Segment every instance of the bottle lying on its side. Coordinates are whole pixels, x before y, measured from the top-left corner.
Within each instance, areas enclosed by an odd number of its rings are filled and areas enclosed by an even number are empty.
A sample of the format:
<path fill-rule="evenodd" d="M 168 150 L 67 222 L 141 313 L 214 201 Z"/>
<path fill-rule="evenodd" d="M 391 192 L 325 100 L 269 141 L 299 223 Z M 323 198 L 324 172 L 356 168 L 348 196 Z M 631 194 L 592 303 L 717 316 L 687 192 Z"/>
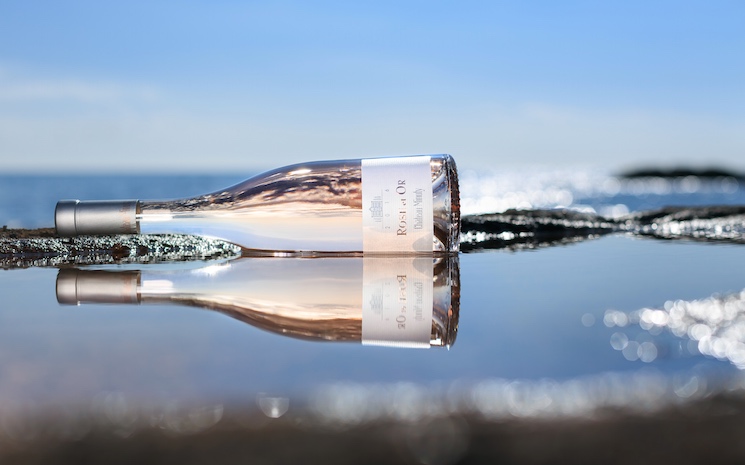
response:
<path fill-rule="evenodd" d="M 455 162 L 449 154 L 420 156 L 316 162 L 294 165 L 267 172 L 224 190 L 192 198 L 168 201 L 121 200 L 117 201 L 93 201 L 63 200 L 57 203 L 55 221 L 57 233 L 63 236 L 106 234 L 177 233 L 200 235 L 224 239 L 253 251 L 312 252 L 447 254 L 458 252 L 460 216 L 458 182 Z"/>

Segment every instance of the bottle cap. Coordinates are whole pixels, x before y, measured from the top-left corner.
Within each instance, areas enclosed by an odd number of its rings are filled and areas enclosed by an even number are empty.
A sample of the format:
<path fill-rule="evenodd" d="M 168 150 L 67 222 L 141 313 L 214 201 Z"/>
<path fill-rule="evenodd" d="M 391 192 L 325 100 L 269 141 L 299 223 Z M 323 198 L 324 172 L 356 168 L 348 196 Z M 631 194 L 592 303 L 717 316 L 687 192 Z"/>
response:
<path fill-rule="evenodd" d="M 94 201 L 62 200 L 57 203 L 55 214 L 55 224 L 57 235 L 66 236 L 106 234 L 138 234 L 138 223 L 136 217 L 138 200 Z"/>

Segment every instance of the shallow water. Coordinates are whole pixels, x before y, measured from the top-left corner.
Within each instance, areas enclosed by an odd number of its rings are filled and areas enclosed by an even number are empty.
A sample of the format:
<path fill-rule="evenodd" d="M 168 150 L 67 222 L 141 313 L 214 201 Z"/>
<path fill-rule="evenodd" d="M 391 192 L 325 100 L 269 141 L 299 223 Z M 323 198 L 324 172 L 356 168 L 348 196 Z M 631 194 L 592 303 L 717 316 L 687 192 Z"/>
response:
<path fill-rule="evenodd" d="M 745 364 L 745 333 L 742 329 L 745 249 L 741 244 L 703 240 L 664 241 L 641 237 L 638 230 L 601 237 L 583 236 L 580 241 L 533 249 L 509 248 L 460 255 L 460 312 L 457 339 L 451 347 L 422 350 L 373 347 L 353 342 L 312 342 L 266 331 L 207 308 L 169 304 L 60 306 L 55 289 L 59 270 L 51 266 L 0 271 L 0 368 L 0 410 L 71 404 L 107 408 L 132 404 L 164 404 L 175 401 L 254 402 L 275 416 L 298 404 L 342 418 L 392 412 L 432 408 L 474 410 L 494 416 L 576 412 L 604 405 L 641 405 L 683 401 L 743 384 L 740 368 Z M 514 208 L 568 208 L 613 219 L 636 212 L 674 205 L 745 205 L 745 192 L 735 178 L 625 180 L 599 172 L 578 170 L 563 172 L 462 173 L 463 210 L 467 214 L 501 212 Z M 51 227 L 54 205 L 58 199 L 153 198 L 185 197 L 221 188 L 242 180 L 234 176 L 77 176 L 5 176 L 0 179 L 0 221 L 10 227 Z M 113 271 L 178 272 L 188 268 L 209 276 L 221 262 L 139 265 L 101 265 L 92 268 Z M 701 315 L 718 310 L 722 316 L 708 320 Z M 447 402 L 424 402 L 433 395 Z"/>

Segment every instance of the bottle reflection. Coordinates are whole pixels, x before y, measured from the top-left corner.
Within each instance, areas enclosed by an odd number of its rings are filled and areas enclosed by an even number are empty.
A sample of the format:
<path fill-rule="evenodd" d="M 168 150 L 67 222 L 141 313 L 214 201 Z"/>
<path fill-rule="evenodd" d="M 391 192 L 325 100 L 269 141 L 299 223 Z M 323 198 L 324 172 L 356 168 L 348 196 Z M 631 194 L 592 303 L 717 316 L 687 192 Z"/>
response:
<path fill-rule="evenodd" d="M 153 268 L 121 271 L 70 269 L 61 269 L 58 274 L 56 288 L 58 302 L 62 304 L 101 303 L 126 304 L 171 304 L 200 307 L 221 312 L 231 317 L 270 332 L 303 339 L 327 341 L 358 341 L 364 344 L 403 347 L 451 346 L 454 342 L 458 326 L 460 286 L 458 257 L 408 257 L 244 258 L 196 269 L 164 270 Z"/>

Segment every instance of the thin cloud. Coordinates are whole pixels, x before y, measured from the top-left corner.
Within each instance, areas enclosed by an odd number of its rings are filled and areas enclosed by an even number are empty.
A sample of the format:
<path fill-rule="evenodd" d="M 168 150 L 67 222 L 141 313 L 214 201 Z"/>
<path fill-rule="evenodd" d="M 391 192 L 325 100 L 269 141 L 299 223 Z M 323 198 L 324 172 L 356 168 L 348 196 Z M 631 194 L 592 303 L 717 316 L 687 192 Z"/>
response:
<path fill-rule="evenodd" d="M 12 72 L 5 69 L 0 69 L 0 101 L 19 103 L 30 102 L 60 102 L 81 103 L 91 105 L 106 105 L 131 101 L 147 102 L 155 100 L 159 94 L 153 87 L 95 80 L 88 80 L 76 78 L 62 78 L 34 77 Z"/>
<path fill-rule="evenodd" d="M 262 168 L 314 159 L 449 152 L 455 155 L 462 167 L 483 168 L 530 163 L 569 166 L 588 163 L 612 168 L 636 164 L 721 164 L 741 166 L 745 140 L 742 134 L 745 122 L 652 111 L 592 111 L 533 104 L 523 108 L 482 109 L 470 115 L 421 112 L 398 118 L 356 115 L 347 123 L 322 119 L 313 120 L 306 114 L 279 122 L 251 118 L 176 112 L 154 112 L 88 117 L 0 118 L 0 154 L 7 155 L 0 169 L 21 171 L 40 166 L 48 170 L 125 170 L 145 166 L 152 170 L 215 171 Z"/>

